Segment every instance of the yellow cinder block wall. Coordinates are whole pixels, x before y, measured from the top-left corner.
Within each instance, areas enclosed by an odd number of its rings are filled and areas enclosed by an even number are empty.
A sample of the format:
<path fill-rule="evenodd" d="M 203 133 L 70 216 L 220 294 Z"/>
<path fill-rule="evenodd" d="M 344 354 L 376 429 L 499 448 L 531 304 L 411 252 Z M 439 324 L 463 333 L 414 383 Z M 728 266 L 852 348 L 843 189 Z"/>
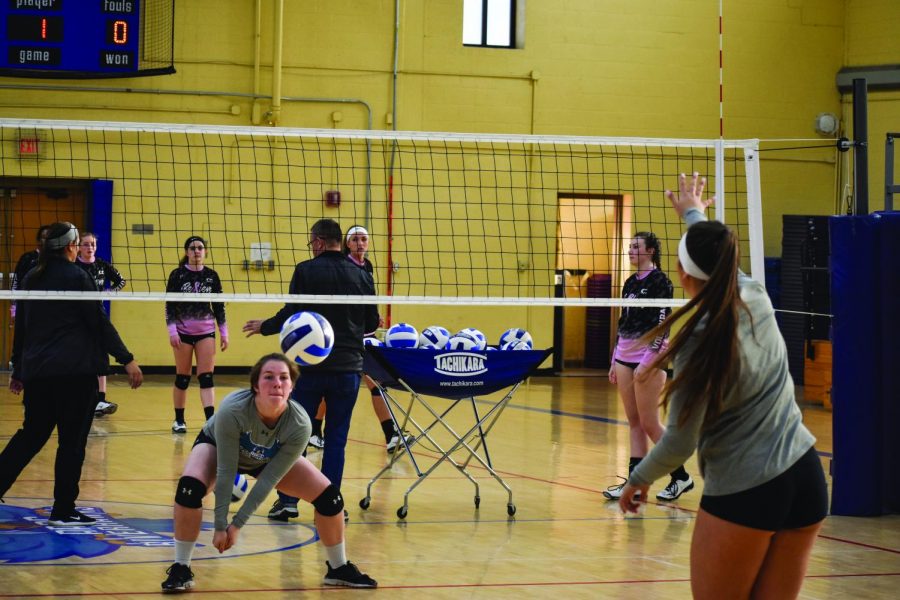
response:
<path fill-rule="evenodd" d="M 719 138 L 719 47 L 718 2 L 711 0 L 571 0 L 564 2 L 524 1 L 524 47 L 506 51 L 462 46 L 462 2 L 455 0 L 401 0 L 396 100 L 392 98 L 395 4 L 387 0 L 317 0 L 285 2 L 281 109 L 271 116 L 272 100 L 246 96 L 272 93 L 273 2 L 261 1 L 261 81 L 254 91 L 254 3 L 243 0 L 194 0 L 175 3 L 175 75 L 117 80 L 40 82 L 54 89 L 27 89 L 35 81 L 0 77 L 7 88 L 0 97 L 0 115 L 14 117 L 250 125 L 277 118 L 276 126 L 385 130 L 396 101 L 395 127 L 413 130 L 697 138 Z M 728 138 L 822 138 L 813 131 L 813 118 L 820 112 L 839 113 L 849 136 L 849 100 L 836 92 L 835 75 L 842 66 L 900 63 L 900 3 L 893 0 L 757 0 L 724 2 L 724 136 Z M 761 153 L 761 164 L 766 255 L 780 255 L 782 214 L 831 214 L 839 205 L 845 182 L 841 155 L 827 150 Z M 391 317 L 421 326 L 438 323 L 451 329 L 476 326 L 493 339 L 508 326 L 529 327 L 541 347 L 552 344 L 552 316 L 549 308 L 433 307 L 394 305 Z M 114 321 L 145 365 L 171 363 L 160 304 L 120 303 L 113 308 Z M 881 207 L 884 132 L 900 130 L 900 93 L 870 93 L 870 209 Z M 275 342 L 271 338 L 243 340 L 238 329 L 246 319 L 272 315 L 279 306 L 251 304 L 228 306 L 233 346 L 218 358 L 219 365 L 246 365 Z M 321 212 L 345 222 L 359 214 L 359 199 L 351 193 L 339 212 Z M 209 223 L 214 248 L 227 246 L 227 235 Z M 276 234 L 303 236 L 307 223 L 295 222 Z M 177 260 L 178 242 L 174 254 L 161 268 L 167 272 Z M 376 278 L 384 283 L 386 263 L 380 262 Z M 279 267 L 290 271 L 290 260 L 279 256 Z"/>

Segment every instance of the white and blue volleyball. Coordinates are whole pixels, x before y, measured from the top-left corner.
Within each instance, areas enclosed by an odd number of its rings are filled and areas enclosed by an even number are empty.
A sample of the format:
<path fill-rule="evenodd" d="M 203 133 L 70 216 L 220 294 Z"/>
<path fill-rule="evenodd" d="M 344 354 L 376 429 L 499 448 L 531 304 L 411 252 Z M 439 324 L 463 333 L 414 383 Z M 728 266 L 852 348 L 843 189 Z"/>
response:
<path fill-rule="evenodd" d="M 501 350 L 532 350 L 531 346 L 527 343 L 521 340 L 513 340 L 501 346 Z"/>
<path fill-rule="evenodd" d="M 438 349 L 441 350 L 446 349 L 451 337 L 450 333 L 446 328 L 438 326 L 429 326 L 420 333 L 418 348 Z"/>
<path fill-rule="evenodd" d="M 248 481 L 245 475 L 238 473 L 235 477 L 231 497 L 231 502 L 237 502 L 246 494 L 248 487 Z"/>
<path fill-rule="evenodd" d="M 415 327 L 407 323 L 397 323 L 389 328 L 385 336 L 385 345 L 392 348 L 398 348 L 413 349 L 417 347 L 419 339 L 419 334 Z"/>
<path fill-rule="evenodd" d="M 468 336 L 475 340 L 477 350 L 484 350 L 487 345 L 486 337 L 481 331 L 474 328 L 465 328 L 456 333 L 456 337 L 463 337 Z"/>
<path fill-rule="evenodd" d="M 365 346 L 384 346 L 384 343 L 374 337 L 368 336 L 370 337 L 364 337 L 363 342 Z"/>
<path fill-rule="evenodd" d="M 309 311 L 303 311 L 293 315 L 283 324 L 280 335 L 280 344 L 282 352 L 289 358 L 301 366 L 312 366 L 320 363 L 328 357 L 334 345 L 334 333 L 331 325 L 324 317 L 317 313 Z"/>
<path fill-rule="evenodd" d="M 516 341 L 525 343 L 528 349 L 533 348 L 533 341 L 531 335 L 526 330 L 518 328 L 510 328 L 501 335 L 498 346 L 502 349 L 511 342 Z"/>
<path fill-rule="evenodd" d="M 464 335 L 455 335 L 450 338 L 446 349 L 460 351 L 460 350 L 467 351 L 474 351 L 479 350 L 477 340 L 470 335 L 466 334 Z"/>

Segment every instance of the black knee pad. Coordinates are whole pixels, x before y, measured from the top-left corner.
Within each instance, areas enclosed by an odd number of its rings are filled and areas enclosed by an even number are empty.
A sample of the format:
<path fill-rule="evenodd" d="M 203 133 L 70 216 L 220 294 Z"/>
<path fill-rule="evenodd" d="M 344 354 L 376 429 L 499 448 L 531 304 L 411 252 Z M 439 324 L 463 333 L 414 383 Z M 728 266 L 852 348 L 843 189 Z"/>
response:
<path fill-rule="evenodd" d="M 214 388 L 214 378 L 212 372 L 208 372 L 206 373 L 202 373 L 197 376 L 200 388 L 205 389 Z"/>
<path fill-rule="evenodd" d="M 189 375 L 176 374 L 174 382 L 174 386 L 181 390 L 187 390 L 190 384 L 191 376 Z"/>
<path fill-rule="evenodd" d="M 344 507 L 344 502 L 339 489 L 331 483 L 312 503 L 316 510 L 318 512 L 324 516 L 333 516 L 338 514 L 342 514 Z"/>
<path fill-rule="evenodd" d="M 179 480 L 175 496 L 176 503 L 187 508 L 201 508 L 203 499 L 207 492 L 207 488 L 202 482 L 195 478 L 190 476 L 182 476 Z"/>

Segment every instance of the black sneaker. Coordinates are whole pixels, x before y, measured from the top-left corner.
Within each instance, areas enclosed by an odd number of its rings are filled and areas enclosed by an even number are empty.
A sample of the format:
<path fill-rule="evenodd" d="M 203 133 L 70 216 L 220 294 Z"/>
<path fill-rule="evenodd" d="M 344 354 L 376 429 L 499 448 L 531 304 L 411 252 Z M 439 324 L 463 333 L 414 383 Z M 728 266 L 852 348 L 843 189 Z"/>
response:
<path fill-rule="evenodd" d="M 323 585 L 340 586 L 356 588 L 377 588 L 377 582 L 366 574 L 360 572 L 358 568 L 349 561 L 343 565 L 335 569 L 326 561 L 328 569 L 327 573 L 323 580 Z"/>
<path fill-rule="evenodd" d="M 55 527 L 88 526 L 94 524 L 96 520 L 81 513 L 73 509 L 67 514 L 63 514 L 61 515 L 53 512 L 48 520 L 48 524 Z"/>
<path fill-rule="evenodd" d="M 299 515 L 297 504 L 285 504 L 280 499 L 275 501 L 267 516 L 269 520 L 274 520 L 286 522 L 291 518 L 297 518 Z"/>
<path fill-rule="evenodd" d="M 189 591 L 194 585 L 193 574 L 190 568 L 186 565 L 175 562 L 166 571 L 168 577 L 161 585 L 162 593 L 177 593 Z"/>

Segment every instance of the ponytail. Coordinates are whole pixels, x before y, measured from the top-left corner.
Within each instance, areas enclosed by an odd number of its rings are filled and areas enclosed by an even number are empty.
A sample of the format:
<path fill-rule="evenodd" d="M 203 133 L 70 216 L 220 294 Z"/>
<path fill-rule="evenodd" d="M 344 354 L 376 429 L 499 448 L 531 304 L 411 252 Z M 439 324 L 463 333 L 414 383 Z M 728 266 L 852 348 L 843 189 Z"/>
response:
<path fill-rule="evenodd" d="M 683 426 L 697 410 L 705 412 L 703 427 L 720 415 L 725 397 L 740 375 L 740 347 L 738 333 L 740 309 L 750 312 L 740 296 L 737 282 L 739 258 L 738 238 L 732 231 L 717 221 L 705 221 L 693 225 L 686 233 L 686 246 L 692 260 L 709 277 L 700 290 L 686 305 L 676 311 L 663 323 L 645 335 L 643 339 L 651 339 L 667 331 L 680 320 L 686 318 L 684 325 L 674 337 L 668 349 L 657 357 L 652 366 L 659 368 L 664 367 L 670 359 L 682 352 L 703 320 L 702 339 L 695 343 L 682 368 L 664 389 L 662 405 L 667 408 L 671 395 L 678 393 L 684 400 L 677 425 Z"/>

